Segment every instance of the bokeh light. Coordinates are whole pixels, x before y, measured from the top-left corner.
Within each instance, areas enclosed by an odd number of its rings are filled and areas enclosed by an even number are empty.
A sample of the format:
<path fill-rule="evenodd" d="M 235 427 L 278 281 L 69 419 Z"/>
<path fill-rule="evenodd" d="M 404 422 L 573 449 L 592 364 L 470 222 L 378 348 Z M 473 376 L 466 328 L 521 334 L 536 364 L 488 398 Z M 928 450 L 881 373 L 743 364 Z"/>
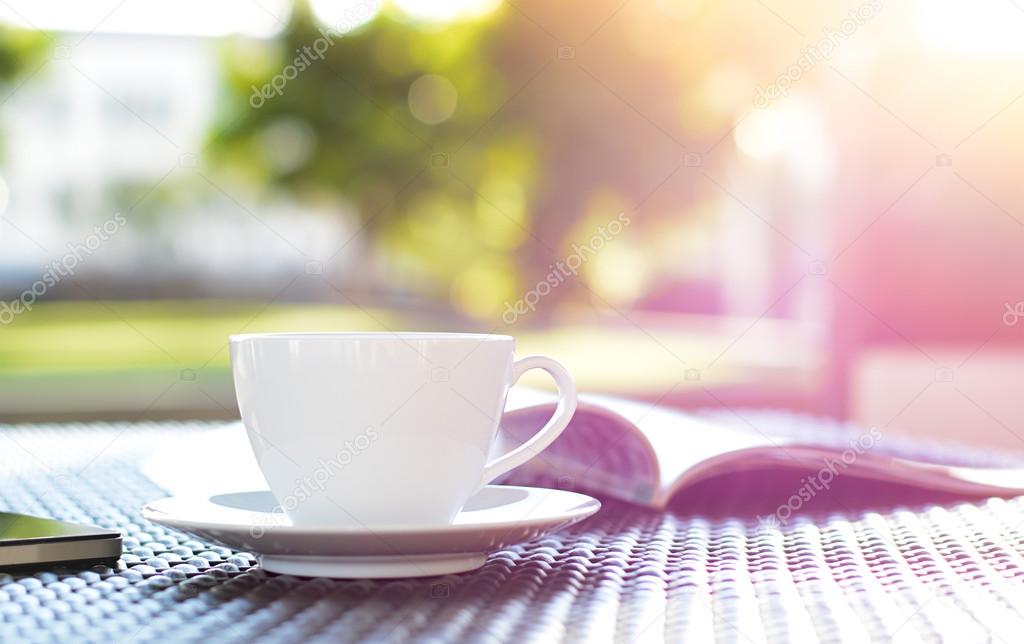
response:
<path fill-rule="evenodd" d="M 435 125 L 446 121 L 454 114 L 458 101 L 458 91 L 449 79 L 435 74 L 425 74 L 416 79 L 409 88 L 408 99 L 410 111 L 420 121 L 429 125 Z"/>
<path fill-rule="evenodd" d="M 503 260 L 493 257 L 481 257 L 476 261 L 470 264 L 458 274 L 452 284 L 451 293 L 455 304 L 460 312 L 478 318 L 494 318 L 499 315 L 504 303 L 516 297 L 517 284 L 512 276 L 511 267 Z"/>
<path fill-rule="evenodd" d="M 314 131 L 307 121 L 298 118 L 282 117 L 269 125 L 261 134 L 260 138 L 267 159 L 274 171 L 278 174 L 286 174 L 304 165 L 310 158 L 316 144 Z"/>
<path fill-rule="evenodd" d="M 309 0 L 311 8 L 316 18 L 326 26 L 340 32 L 345 33 L 369 22 L 380 12 L 383 0 Z"/>
<path fill-rule="evenodd" d="M 632 304 L 645 293 L 648 287 L 648 271 L 651 262 L 643 249 L 631 246 L 626 240 L 617 239 L 588 261 L 584 268 L 588 282 L 598 295 L 613 304 L 627 306 Z"/>
<path fill-rule="evenodd" d="M 491 13 L 501 5 L 501 0 L 395 0 L 395 4 L 403 13 L 416 20 L 439 23 L 481 17 Z"/>
<path fill-rule="evenodd" d="M 961 54 L 1011 54 L 1024 56 L 1024 11 L 1018 3 L 1010 1 L 1002 2 L 964 2 L 957 0 L 918 0 L 916 4 L 916 27 L 921 40 L 935 50 Z"/>

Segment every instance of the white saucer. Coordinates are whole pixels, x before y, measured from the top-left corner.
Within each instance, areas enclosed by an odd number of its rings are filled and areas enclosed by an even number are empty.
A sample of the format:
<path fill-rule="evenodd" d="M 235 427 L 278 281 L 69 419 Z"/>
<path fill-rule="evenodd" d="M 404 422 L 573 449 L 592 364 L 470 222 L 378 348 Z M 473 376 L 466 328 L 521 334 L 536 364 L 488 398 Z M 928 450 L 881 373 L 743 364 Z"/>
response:
<path fill-rule="evenodd" d="M 285 513 L 272 511 L 278 505 L 269 491 L 234 492 L 209 496 L 175 496 L 147 504 L 141 511 L 146 519 L 234 549 L 259 553 L 261 566 L 270 572 L 306 576 L 365 578 L 431 576 L 472 570 L 485 564 L 487 552 L 509 544 L 524 541 L 573 524 L 595 513 L 601 506 L 597 500 L 579 493 L 541 488 L 489 485 L 473 496 L 451 525 L 412 525 L 362 529 L 324 526 L 293 526 Z"/>

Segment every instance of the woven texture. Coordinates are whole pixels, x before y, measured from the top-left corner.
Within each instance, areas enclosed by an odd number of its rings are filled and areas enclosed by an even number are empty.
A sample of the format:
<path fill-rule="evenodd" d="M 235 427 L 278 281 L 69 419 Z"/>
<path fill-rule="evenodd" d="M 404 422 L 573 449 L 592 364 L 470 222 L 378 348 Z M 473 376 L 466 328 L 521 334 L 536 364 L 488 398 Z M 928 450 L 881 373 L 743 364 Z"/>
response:
<path fill-rule="evenodd" d="M 993 500 L 881 512 L 835 513 L 767 528 L 753 520 L 703 518 L 680 509 L 659 513 L 609 501 L 597 516 L 562 532 L 493 553 L 483 569 L 461 575 L 412 580 L 352 581 L 298 578 L 262 572 L 253 555 L 200 542 L 140 519 L 138 507 L 166 494 L 139 470 L 139 463 L 154 453 L 179 461 L 183 477 L 196 468 L 215 468 L 235 455 L 204 449 L 204 439 L 217 426 L 206 424 L 0 426 L 0 508 L 115 528 L 124 532 L 124 556 L 117 569 L 98 567 L 85 571 L 51 570 L 30 575 L 0 573 L 0 638 L 4 641 L 349 641 L 690 641 L 694 642 L 931 641 L 1020 641 L 1024 628 L 1024 507 L 1020 500 Z M 767 415 L 758 422 L 787 422 Z"/>

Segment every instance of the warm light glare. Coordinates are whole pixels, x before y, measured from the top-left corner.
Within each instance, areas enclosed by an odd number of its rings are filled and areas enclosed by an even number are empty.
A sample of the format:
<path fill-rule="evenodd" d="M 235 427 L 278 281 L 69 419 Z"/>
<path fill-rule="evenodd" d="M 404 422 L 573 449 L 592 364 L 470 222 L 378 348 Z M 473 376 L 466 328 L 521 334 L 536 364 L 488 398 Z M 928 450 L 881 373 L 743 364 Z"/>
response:
<path fill-rule="evenodd" d="M 341 33 L 345 33 L 370 21 L 378 14 L 382 6 L 382 0 L 311 0 L 310 5 L 316 18 L 325 25 Z"/>
<path fill-rule="evenodd" d="M 479 17 L 489 14 L 499 7 L 502 0 L 395 0 L 395 4 L 406 14 L 415 19 L 430 22 L 444 22 Z"/>
<path fill-rule="evenodd" d="M 756 84 L 747 67 L 734 63 L 724 63 L 714 67 L 705 77 L 700 90 L 700 94 L 703 104 L 720 114 L 734 113 L 739 106 L 749 102 L 750 88 Z"/>
<path fill-rule="evenodd" d="M 647 281 L 648 258 L 642 250 L 630 246 L 623 240 L 616 240 L 615 244 L 605 247 L 586 265 L 585 270 L 590 287 L 604 299 L 610 300 L 616 304 L 629 305 L 642 296 L 648 286 Z"/>
<path fill-rule="evenodd" d="M 655 8 L 662 14 L 674 20 L 682 21 L 691 19 L 704 7 L 704 0 L 655 0 Z"/>
<path fill-rule="evenodd" d="M 919 0 L 917 7 L 918 34 L 925 43 L 937 49 L 957 53 L 996 54 L 1003 53 L 1024 54 L 1024 11 L 1020 5 L 1012 1 L 983 0 L 976 2 L 967 2 L 963 0 Z"/>
<path fill-rule="evenodd" d="M 827 128 L 820 106 L 812 100 L 800 95 L 792 95 L 786 99 L 767 108 L 754 110 L 736 126 L 734 137 L 740 152 L 756 160 L 782 160 L 798 179 L 808 186 L 825 184 L 832 178 L 834 170 L 834 145 L 827 136 Z"/>
<path fill-rule="evenodd" d="M 786 143 L 788 134 L 787 130 L 793 125 L 790 121 L 789 111 L 777 104 L 767 108 L 754 110 L 739 123 L 734 132 L 734 137 L 738 148 L 749 157 L 760 160 L 769 159 L 780 154 Z"/>

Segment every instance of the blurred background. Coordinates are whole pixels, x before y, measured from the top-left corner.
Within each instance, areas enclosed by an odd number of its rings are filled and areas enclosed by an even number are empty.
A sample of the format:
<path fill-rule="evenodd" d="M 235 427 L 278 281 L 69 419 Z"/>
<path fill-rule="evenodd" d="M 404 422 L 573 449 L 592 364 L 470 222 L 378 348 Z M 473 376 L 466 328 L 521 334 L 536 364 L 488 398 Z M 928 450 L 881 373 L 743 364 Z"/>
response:
<path fill-rule="evenodd" d="M 232 333 L 283 330 L 457 330 L 514 334 L 521 353 L 545 352 L 567 363 L 584 391 L 611 392 L 688 407 L 780 407 L 845 418 L 897 432 L 1015 447 L 1024 436 L 1024 409 L 1018 403 L 1024 367 L 1024 199 L 1019 180 L 1024 111 L 1024 10 L 1010 1 L 817 2 L 782 0 L 626 0 L 548 3 L 537 0 L 178 0 L 4 0 L 0 16 L 0 420 L 236 416 L 225 338 Z"/>

